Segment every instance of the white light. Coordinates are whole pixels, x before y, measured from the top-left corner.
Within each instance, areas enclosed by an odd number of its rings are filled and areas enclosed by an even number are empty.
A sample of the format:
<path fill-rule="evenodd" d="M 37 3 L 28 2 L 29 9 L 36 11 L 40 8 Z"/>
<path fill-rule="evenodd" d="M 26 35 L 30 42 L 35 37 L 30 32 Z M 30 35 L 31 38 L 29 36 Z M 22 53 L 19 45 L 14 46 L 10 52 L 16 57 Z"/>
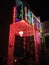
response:
<path fill-rule="evenodd" d="M 23 35 L 23 31 L 20 31 L 19 33 L 22 38 Z"/>
<path fill-rule="evenodd" d="M 16 58 L 14 61 L 17 62 Z"/>

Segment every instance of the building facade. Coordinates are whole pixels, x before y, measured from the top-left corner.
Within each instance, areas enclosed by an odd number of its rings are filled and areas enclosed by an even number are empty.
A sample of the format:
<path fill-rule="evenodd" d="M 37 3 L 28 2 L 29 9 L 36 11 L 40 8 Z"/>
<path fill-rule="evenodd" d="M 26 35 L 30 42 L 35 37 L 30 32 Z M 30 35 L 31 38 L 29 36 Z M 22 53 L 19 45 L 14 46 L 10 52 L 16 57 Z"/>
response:
<path fill-rule="evenodd" d="M 40 33 L 41 35 L 40 31 L 41 33 L 40 21 L 38 17 L 36 17 L 26 4 L 20 0 L 16 0 L 15 2 L 16 2 L 15 6 L 13 8 L 13 21 L 10 25 L 9 37 L 8 48 L 8 52 L 7 61 L 7 65 L 12 65 L 16 62 L 17 62 L 27 56 L 30 57 L 28 56 L 35 57 L 33 58 L 34 62 L 34 63 L 38 64 L 39 60 L 39 56 L 40 44 Z"/>

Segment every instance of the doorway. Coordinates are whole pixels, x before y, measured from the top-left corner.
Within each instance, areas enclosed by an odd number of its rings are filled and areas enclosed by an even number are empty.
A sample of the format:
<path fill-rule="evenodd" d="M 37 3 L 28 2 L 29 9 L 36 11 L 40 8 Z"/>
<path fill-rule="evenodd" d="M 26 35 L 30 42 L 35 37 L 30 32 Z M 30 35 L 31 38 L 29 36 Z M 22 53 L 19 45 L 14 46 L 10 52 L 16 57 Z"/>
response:
<path fill-rule="evenodd" d="M 35 55 L 34 42 L 34 37 L 32 36 L 24 36 L 26 37 L 15 36 L 15 40 L 14 53 L 14 57 L 18 57 L 16 59 L 18 62 L 15 63 L 14 61 L 15 65 L 17 65 L 15 64 L 19 65 L 20 62 L 20 65 L 25 65 L 23 64 L 29 65 L 30 63 L 33 64 L 35 63 Z M 26 47 L 25 51 L 24 51 L 24 37 L 25 39 Z M 24 57 L 24 53 L 25 52 L 26 57 L 25 55 Z"/>
<path fill-rule="evenodd" d="M 14 51 L 14 56 L 17 57 L 23 57 L 24 53 L 24 47 L 23 49 L 24 44 L 23 46 L 24 40 L 24 38 L 19 36 L 15 36 L 15 40 Z"/>

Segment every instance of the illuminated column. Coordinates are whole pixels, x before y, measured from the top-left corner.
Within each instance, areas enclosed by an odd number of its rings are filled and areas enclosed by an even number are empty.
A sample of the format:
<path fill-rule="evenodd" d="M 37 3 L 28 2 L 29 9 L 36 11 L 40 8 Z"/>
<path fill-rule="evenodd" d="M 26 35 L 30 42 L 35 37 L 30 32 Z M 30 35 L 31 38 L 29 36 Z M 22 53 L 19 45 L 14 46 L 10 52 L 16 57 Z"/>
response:
<path fill-rule="evenodd" d="M 25 11 L 25 19 L 27 22 L 27 7 L 26 6 L 24 7 Z"/>
<path fill-rule="evenodd" d="M 34 19 L 33 12 L 32 15 L 32 23 L 33 27 L 34 39 L 34 43 L 35 55 L 35 60 L 37 64 L 37 56 L 36 45 L 36 37 L 35 32 L 36 34 L 35 29 Z"/>
<path fill-rule="evenodd" d="M 40 50 L 39 52 L 40 48 L 40 38 L 38 29 L 37 27 L 37 31 L 35 28 L 35 49 L 36 57 L 36 61 L 37 65 L 39 61 L 39 56 Z M 38 22 L 37 20 L 36 26 L 38 27 Z"/>
<path fill-rule="evenodd" d="M 38 60 L 37 49 L 36 37 L 35 34 L 36 32 L 34 30 L 34 39 L 35 51 L 35 55 L 36 63 L 38 63 Z"/>
<path fill-rule="evenodd" d="M 35 54 L 36 64 L 38 64 L 38 59 L 37 48 L 36 36 L 36 32 L 35 25 L 33 22 L 33 26 L 34 38 L 34 42 L 35 50 Z M 35 21 L 34 20 L 34 22 L 35 22 Z"/>
<path fill-rule="evenodd" d="M 32 14 L 32 24 L 34 27 L 34 24 L 33 13 Z M 33 27 L 33 29 L 34 29 L 34 28 Z"/>
<path fill-rule="evenodd" d="M 15 23 L 16 19 L 16 7 L 14 5 L 13 10 L 13 23 Z"/>
<path fill-rule="evenodd" d="M 14 41 L 15 37 L 14 33 L 13 26 L 10 25 L 10 28 L 9 37 L 8 50 L 7 63 L 7 65 L 13 65 L 13 61 L 14 59 L 13 55 L 14 49 Z"/>

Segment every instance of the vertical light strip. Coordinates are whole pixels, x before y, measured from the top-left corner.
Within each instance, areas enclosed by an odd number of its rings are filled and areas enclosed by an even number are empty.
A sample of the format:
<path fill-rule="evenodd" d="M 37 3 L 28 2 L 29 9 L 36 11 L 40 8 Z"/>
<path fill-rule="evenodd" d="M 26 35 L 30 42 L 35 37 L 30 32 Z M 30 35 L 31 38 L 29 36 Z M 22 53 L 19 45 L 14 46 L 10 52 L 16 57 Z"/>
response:
<path fill-rule="evenodd" d="M 13 23 L 15 23 L 16 19 L 16 7 L 14 5 L 13 10 Z"/>
<path fill-rule="evenodd" d="M 28 9 L 28 14 L 27 15 L 28 21 L 30 24 L 30 9 Z"/>
<path fill-rule="evenodd" d="M 25 19 L 27 22 L 27 7 L 25 5 Z"/>
<path fill-rule="evenodd" d="M 35 54 L 36 64 L 38 64 L 38 58 L 37 51 L 37 47 L 36 36 L 36 32 L 35 25 L 35 21 L 36 17 L 35 19 L 33 15 L 33 24 L 34 22 L 33 26 L 34 38 L 34 42 L 35 50 Z"/>
<path fill-rule="evenodd" d="M 32 24 L 34 27 L 34 24 L 33 13 L 32 14 Z"/>

